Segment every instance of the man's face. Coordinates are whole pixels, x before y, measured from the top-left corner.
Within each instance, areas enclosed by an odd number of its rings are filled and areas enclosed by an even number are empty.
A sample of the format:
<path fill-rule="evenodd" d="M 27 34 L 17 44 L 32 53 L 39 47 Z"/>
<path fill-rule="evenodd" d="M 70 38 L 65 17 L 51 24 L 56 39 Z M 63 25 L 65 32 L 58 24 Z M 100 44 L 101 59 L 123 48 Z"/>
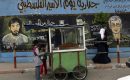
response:
<path fill-rule="evenodd" d="M 19 32 L 20 26 L 21 25 L 17 22 L 14 23 L 13 22 L 9 28 L 11 31 L 13 35 L 17 35 Z"/>
<path fill-rule="evenodd" d="M 117 21 L 113 21 L 111 22 L 111 26 L 112 32 L 117 34 L 118 33 L 119 35 L 121 26 L 120 24 L 121 24 L 119 20 L 115 20 Z"/>
<path fill-rule="evenodd" d="M 82 19 L 76 19 L 77 26 L 78 25 L 83 25 L 84 23 Z"/>

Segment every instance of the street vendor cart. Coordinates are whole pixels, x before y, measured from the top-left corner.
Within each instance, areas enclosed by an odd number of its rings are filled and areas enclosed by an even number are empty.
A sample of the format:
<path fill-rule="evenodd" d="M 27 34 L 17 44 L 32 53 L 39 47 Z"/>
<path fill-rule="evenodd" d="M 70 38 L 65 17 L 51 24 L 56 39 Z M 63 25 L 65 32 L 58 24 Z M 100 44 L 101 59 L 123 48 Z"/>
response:
<path fill-rule="evenodd" d="M 48 52 L 50 53 L 49 56 L 51 71 L 53 73 L 54 79 L 59 80 L 64 80 L 68 78 L 68 73 L 72 73 L 73 77 L 77 80 L 81 80 L 85 78 L 87 75 L 86 58 L 86 54 L 85 39 L 85 35 L 84 26 L 82 25 L 50 25 L 32 25 L 28 24 L 30 25 L 25 25 L 26 30 L 34 29 L 37 30 L 43 31 L 47 32 L 48 36 Z M 36 31 L 38 32 L 40 31 Z"/>

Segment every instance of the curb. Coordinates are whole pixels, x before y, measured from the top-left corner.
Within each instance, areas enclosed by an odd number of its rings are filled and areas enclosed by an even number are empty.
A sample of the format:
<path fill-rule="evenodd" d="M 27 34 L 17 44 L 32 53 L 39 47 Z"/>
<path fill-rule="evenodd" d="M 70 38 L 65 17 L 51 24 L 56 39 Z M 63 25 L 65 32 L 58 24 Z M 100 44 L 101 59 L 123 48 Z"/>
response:
<path fill-rule="evenodd" d="M 0 71 L 0 74 L 4 74 L 15 73 L 24 73 L 24 70 L 9 70 L 7 71 Z"/>

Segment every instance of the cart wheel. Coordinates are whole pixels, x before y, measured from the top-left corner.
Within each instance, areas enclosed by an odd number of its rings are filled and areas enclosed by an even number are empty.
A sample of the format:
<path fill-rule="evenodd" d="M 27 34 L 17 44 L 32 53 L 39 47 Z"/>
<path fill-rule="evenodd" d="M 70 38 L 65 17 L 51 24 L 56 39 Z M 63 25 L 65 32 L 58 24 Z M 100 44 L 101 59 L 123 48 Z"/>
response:
<path fill-rule="evenodd" d="M 78 80 L 82 80 L 86 78 L 87 74 L 87 70 L 86 67 L 82 66 L 77 66 L 73 69 L 73 73 L 72 74 L 74 78 Z"/>
<path fill-rule="evenodd" d="M 54 70 L 54 76 L 55 80 L 66 80 L 68 76 L 67 71 L 67 70 L 61 67 L 62 68 L 58 68 Z"/>

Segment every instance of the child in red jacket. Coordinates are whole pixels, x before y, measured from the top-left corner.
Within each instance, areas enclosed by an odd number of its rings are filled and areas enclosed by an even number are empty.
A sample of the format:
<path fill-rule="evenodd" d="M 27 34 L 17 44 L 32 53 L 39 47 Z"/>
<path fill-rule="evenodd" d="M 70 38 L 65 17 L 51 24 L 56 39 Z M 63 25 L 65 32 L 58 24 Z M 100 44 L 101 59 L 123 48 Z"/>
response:
<path fill-rule="evenodd" d="M 40 47 L 41 55 L 42 53 L 41 59 L 43 63 L 40 67 L 40 75 L 43 76 L 43 74 L 46 75 L 47 73 L 47 67 L 46 58 L 47 60 L 46 51 L 46 44 L 44 43 L 39 44 L 42 46 L 40 46 L 41 48 Z M 43 72 L 44 72 L 45 73 L 43 73 Z"/>

